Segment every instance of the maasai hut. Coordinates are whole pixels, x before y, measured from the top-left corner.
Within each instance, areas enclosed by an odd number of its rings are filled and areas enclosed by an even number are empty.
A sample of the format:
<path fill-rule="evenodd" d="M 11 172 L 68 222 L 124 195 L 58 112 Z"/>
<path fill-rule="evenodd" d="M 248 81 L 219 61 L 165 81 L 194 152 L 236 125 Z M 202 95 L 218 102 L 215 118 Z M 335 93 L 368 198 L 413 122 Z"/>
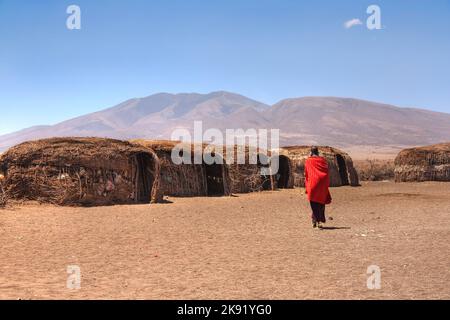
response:
<path fill-rule="evenodd" d="M 2 162 L 0 162 L 0 208 L 2 208 L 6 205 L 7 201 L 7 197 L 4 191 L 3 184 L 5 180 L 5 179 L 2 167 Z"/>
<path fill-rule="evenodd" d="M 2 184 L 5 179 L 3 168 L 3 164 L 0 160 L 0 184 Z M 0 158 L 1 160 L 1 156 L 0 154 Z"/>
<path fill-rule="evenodd" d="M 158 192 L 159 174 L 159 164 L 156 154 L 147 148 L 127 142 L 109 139 L 91 138 L 52 138 L 36 141 L 26 142 L 11 148 L 1 156 L 2 170 L 5 176 L 4 188 L 9 198 L 21 200 L 34 200 L 62 205 L 102 205 L 144 203 L 156 202 L 160 197 Z"/>
<path fill-rule="evenodd" d="M 154 150 L 158 157 L 161 166 L 160 177 L 160 187 L 162 195 L 175 196 L 213 196 L 230 195 L 230 183 L 227 166 L 222 158 L 222 164 L 208 164 L 204 162 L 195 164 L 194 159 L 196 150 L 194 144 L 187 144 L 183 143 L 184 148 L 190 151 L 191 164 L 187 163 L 175 164 L 172 160 L 172 150 L 181 143 L 178 141 L 156 140 L 140 140 L 132 140 L 132 142 Z M 199 159 L 204 159 L 201 152 L 205 147 L 200 145 L 198 155 Z M 179 153 L 180 158 L 185 155 Z"/>
<path fill-rule="evenodd" d="M 250 148 L 248 145 L 244 146 L 233 145 L 235 146 L 225 146 L 224 151 L 225 159 L 227 163 L 231 184 L 231 189 L 232 193 L 245 193 L 269 190 L 273 190 L 273 176 L 269 174 L 268 175 L 270 158 L 270 153 L 266 151 L 260 151 L 255 148 Z M 233 150 L 233 154 L 229 155 L 230 150 Z"/>
<path fill-rule="evenodd" d="M 311 146 L 292 146 L 288 147 L 283 147 L 279 149 L 279 168 L 278 173 L 275 177 L 275 185 L 279 188 L 304 187 L 304 163 L 310 152 Z M 352 160 L 348 154 L 338 149 L 326 146 L 318 147 L 320 155 L 327 160 L 329 168 L 330 182 L 330 187 L 345 186 L 343 185 L 359 186 L 359 181 L 358 176 L 353 164 Z"/>
<path fill-rule="evenodd" d="M 440 181 L 450 181 L 450 143 L 443 143 L 434 145 L 407 149 L 401 151 L 397 156 L 394 162 L 395 166 L 394 173 L 396 182 Z"/>

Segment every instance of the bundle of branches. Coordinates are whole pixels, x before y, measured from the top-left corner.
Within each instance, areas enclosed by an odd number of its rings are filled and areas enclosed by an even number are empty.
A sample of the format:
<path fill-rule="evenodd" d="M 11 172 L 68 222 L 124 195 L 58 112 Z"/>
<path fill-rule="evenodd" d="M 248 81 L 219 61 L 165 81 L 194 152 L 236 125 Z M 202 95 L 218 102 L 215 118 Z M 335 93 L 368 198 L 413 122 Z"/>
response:
<path fill-rule="evenodd" d="M 8 150 L 0 159 L 7 171 L 4 187 L 4 191 L 10 199 L 25 200 L 33 200 L 61 205 L 105 205 L 142 202 L 146 203 L 153 199 L 157 199 L 159 175 L 159 164 L 156 154 L 151 150 L 128 142 L 110 139 L 92 138 L 52 138 L 42 140 L 25 142 Z M 145 177 L 151 186 L 146 190 L 140 183 Z"/>
<path fill-rule="evenodd" d="M 358 173 L 360 180 L 365 181 L 373 181 L 394 180 L 394 161 L 389 159 L 385 160 L 379 159 L 369 159 L 365 160 L 355 160 L 355 167 Z"/>
<path fill-rule="evenodd" d="M 450 143 L 442 143 L 439 144 L 402 150 L 397 156 L 395 160 L 395 181 L 398 182 L 431 181 L 450 181 Z"/>
<path fill-rule="evenodd" d="M 0 183 L 0 208 L 4 208 L 6 206 L 7 202 L 8 199 L 3 187 L 2 182 L 1 180 Z"/>

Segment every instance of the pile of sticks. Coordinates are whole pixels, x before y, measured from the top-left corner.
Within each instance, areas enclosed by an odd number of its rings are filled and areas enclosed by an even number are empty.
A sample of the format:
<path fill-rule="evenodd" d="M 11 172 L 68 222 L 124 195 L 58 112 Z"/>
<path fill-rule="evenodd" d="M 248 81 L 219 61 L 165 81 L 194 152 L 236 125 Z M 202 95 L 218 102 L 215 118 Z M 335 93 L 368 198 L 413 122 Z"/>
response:
<path fill-rule="evenodd" d="M 8 200 L 8 198 L 5 192 L 1 180 L 0 182 L 0 208 L 4 208 L 7 204 Z"/>

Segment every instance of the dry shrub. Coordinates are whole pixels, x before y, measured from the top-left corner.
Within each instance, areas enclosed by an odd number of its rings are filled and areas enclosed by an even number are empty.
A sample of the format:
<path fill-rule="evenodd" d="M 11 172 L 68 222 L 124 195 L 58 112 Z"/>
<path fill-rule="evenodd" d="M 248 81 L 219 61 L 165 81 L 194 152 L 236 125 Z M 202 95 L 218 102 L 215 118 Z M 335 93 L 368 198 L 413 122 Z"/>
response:
<path fill-rule="evenodd" d="M 392 160 L 367 159 L 365 160 L 355 160 L 354 163 L 356 169 L 358 173 L 359 179 L 362 181 L 373 181 L 394 180 L 394 161 Z"/>
<path fill-rule="evenodd" d="M 272 189 L 272 181 L 270 176 L 260 176 L 260 169 L 255 165 L 251 165 L 247 164 L 245 165 L 233 165 L 229 166 L 229 174 L 233 193 L 241 193 L 258 192 Z"/>

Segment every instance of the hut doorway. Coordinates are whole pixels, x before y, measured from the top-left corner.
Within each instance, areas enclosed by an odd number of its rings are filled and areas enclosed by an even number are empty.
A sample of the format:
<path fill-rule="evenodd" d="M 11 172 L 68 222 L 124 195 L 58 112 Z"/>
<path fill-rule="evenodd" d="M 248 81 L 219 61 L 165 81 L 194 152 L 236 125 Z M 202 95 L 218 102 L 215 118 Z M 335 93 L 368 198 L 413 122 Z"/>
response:
<path fill-rule="evenodd" d="M 148 154 L 144 153 L 139 153 L 141 154 L 136 155 L 136 177 L 135 181 L 136 185 L 136 196 L 135 201 L 138 203 L 150 203 L 151 199 L 152 188 L 154 180 L 152 169 L 153 165 L 153 161 L 152 157 Z"/>
<path fill-rule="evenodd" d="M 345 161 L 345 159 L 339 154 L 337 154 L 336 157 L 337 163 L 338 165 L 338 169 L 342 185 L 349 185 L 349 181 L 347 171 L 347 167 Z"/>
<path fill-rule="evenodd" d="M 209 165 L 205 163 L 205 170 L 207 190 L 207 196 L 222 196 L 225 194 L 223 176 L 223 166 L 220 164 L 214 163 Z"/>
<path fill-rule="evenodd" d="M 290 173 L 289 164 L 289 160 L 286 156 L 280 155 L 279 158 L 279 167 L 277 177 L 277 188 L 284 189 L 284 188 L 288 188 L 289 177 Z"/>
<path fill-rule="evenodd" d="M 269 162 L 270 160 L 268 156 L 263 154 L 258 154 L 257 157 L 257 165 L 258 171 L 259 169 L 261 184 L 260 182 L 261 188 L 261 190 L 272 190 L 272 176 L 268 174 L 264 174 L 263 170 L 267 173 L 269 172 L 270 166 Z"/>

